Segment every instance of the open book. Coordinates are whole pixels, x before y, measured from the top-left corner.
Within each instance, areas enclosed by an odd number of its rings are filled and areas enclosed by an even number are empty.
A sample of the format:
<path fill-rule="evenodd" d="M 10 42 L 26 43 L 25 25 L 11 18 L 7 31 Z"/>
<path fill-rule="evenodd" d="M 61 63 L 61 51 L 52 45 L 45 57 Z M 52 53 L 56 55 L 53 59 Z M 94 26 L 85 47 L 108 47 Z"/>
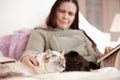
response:
<path fill-rule="evenodd" d="M 103 60 L 113 54 L 117 51 L 120 50 L 120 44 L 119 44 L 108 53 L 104 55 L 100 58 L 97 60 L 97 63 L 101 62 Z"/>

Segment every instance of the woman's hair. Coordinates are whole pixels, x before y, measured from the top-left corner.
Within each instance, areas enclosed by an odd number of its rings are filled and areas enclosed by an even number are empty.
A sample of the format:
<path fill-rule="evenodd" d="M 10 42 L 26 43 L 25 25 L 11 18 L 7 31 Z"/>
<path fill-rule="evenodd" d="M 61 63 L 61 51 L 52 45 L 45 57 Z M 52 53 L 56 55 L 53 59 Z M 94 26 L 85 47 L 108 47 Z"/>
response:
<path fill-rule="evenodd" d="M 46 22 L 47 26 L 54 28 L 56 28 L 56 24 L 54 23 L 56 18 L 56 12 L 60 4 L 62 4 L 64 2 L 71 2 L 75 4 L 77 9 L 75 16 L 75 18 L 73 22 L 70 27 L 70 29 L 78 29 L 79 31 L 79 8 L 77 0 L 56 0 L 56 1 L 52 7 L 49 15 Z M 96 51 L 96 44 L 84 31 L 84 33 L 93 44 L 92 46 Z"/>
<path fill-rule="evenodd" d="M 73 2 L 76 6 L 77 10 L 75 16 L 75 18 L 73 22 L 70 27 L 70 29 L 79 29 L 79 22 L 78 24 L 79 20 L 78 17 L 79 19 L 79 8 L 77 0 L 56 0 L 56 1 L 52 7 L 49 15 L 47 19 L 46 23 L 49 27 L 56 28 L 56 24 L 54 23 L 56 18 L 56 12 L 60 4 L 62 4 L 64 2 Z"/>

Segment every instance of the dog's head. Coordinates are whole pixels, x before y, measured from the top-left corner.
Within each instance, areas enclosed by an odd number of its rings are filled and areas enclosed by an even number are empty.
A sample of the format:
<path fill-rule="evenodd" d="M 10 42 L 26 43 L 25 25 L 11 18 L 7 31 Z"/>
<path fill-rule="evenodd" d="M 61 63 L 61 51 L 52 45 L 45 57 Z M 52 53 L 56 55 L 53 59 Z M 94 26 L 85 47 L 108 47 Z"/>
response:
<path fill-rule="evenodd" d="M 98 65 L 92 62 L 90 62 L 85 59 L 75 51 L 71 51 L 66 54 L 65 55 L 66 63 L 66 67 L 65 71 L 90 71 L 92 69 L 97 69 L 100 67 Z"/>

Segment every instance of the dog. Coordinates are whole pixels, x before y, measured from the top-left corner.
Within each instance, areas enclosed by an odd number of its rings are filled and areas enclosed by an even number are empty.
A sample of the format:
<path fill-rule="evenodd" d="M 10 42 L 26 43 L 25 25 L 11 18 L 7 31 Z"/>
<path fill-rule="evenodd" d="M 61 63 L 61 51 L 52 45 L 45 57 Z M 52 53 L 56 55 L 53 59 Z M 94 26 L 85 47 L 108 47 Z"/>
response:
<path fill-rule="evenodd" d="M 96 70 L 94 69 L 98 69 L 101 67 L 99 65 L 93 62 L 90 62 L 85 59 L 80 55 L 79 54 L 79 53 L 75 51 L 71 51 L 69 52 L 64 55 L 66 60 L 66 67 L 64 71 L 64 72 L 67 71 L 90 71 L 91 69 Z"/>

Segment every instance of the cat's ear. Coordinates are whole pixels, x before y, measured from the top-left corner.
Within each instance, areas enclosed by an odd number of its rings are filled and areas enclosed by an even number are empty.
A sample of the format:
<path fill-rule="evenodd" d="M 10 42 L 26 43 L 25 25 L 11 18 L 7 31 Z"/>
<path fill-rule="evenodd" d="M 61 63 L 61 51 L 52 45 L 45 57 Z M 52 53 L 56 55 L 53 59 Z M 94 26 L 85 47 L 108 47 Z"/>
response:
<path fill-rule="evenodd" d="M 64 50 L 63 50 L 59 52 L 62 53 L 60 54 L 64 55 Z"/>
<path fill-rule="evenodd" d="M 51 50 L 49 49 L 47 49 L 45 53 L 47 53 L 45 55 L 46 59 L 50 59 L 48 58 L 52 57 L 53 54 Z"/>

